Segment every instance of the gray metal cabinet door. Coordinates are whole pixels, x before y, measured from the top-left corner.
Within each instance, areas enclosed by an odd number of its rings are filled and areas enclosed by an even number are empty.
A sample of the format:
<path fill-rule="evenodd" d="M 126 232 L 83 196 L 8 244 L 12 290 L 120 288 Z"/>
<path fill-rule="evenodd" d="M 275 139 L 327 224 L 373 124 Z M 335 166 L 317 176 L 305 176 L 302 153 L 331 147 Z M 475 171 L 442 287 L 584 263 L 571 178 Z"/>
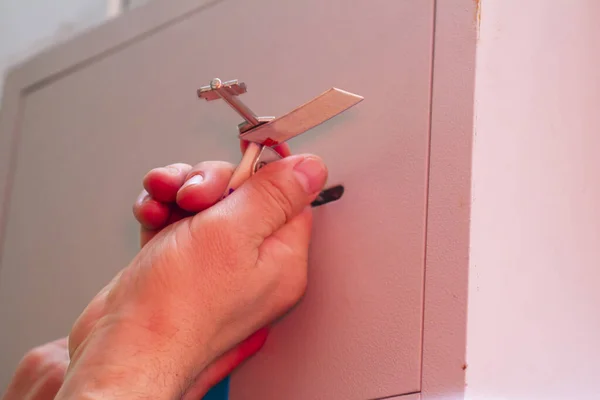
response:
<path fill-rule="evenodd" d="M 2 369 L 1 382 L 4 386 L 22 354 L 29 348 L 68 333 L 71 324 L 91 298 L 137 251 L 137 227 L 131 215 L 131 204 L 141 188 L 140 179 L 149 168 L 176 162 L 192 163 L 209 159 L 240 160 L 235 126 L 241 119 L 225 105 L 197 100 L 194 91 L 214 77 L 244 80 L 250 91 L 242 99 L 259 114 L 279 116 L 334 85 L 366 97 L 360 105 L 291 142 L 293 152 L 312 152 L 324 157 L 330 168 L 330 184 L 344 184 L 347 192 L 341 200 L 315 210 L 314 237 L 311 249 L 308 292 L 298 307 L 276 325 L 263 350 L 232 375 L 230 399 L 327 399 L 364 400 L 419 391 L 420 383 L 426 187 L 433 20 L 433 2 L 374 0 L 361 2 L 309 0 L 286 2 L 271 0 L 242 1 L 224 0 L 190 13 L 108 51 L 32 88 L 21 102 L 20 136 L 1 262 L 0 305 Z"/>

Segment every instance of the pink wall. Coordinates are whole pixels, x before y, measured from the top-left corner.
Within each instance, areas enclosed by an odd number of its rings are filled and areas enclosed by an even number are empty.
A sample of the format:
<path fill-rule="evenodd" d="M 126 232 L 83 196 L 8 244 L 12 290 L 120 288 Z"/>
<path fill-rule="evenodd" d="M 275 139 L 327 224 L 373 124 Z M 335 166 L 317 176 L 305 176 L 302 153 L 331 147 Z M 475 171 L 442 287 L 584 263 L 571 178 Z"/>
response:
<path fill-rule="evenodd" d="M 600 218 L 600 25 L 600 1 L 596 0 L 482 0 L 480 35 L 478 42 L 475 135 L 473 170 L 473 193 L 469 303 L 467 391 L 469 399 L 596 399 L 600 397 Z"/>

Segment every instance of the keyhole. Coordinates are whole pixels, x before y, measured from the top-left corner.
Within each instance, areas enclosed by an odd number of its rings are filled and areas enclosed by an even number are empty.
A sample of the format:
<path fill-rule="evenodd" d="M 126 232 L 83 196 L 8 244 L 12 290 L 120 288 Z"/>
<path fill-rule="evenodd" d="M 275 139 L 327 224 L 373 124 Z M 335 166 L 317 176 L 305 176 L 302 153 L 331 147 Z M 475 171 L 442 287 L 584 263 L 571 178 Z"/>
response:
<path fill-rule="evenodd" d="M 326 189 L 320 193 L 317 197 L 311 204 L 312 207 L 316 207 L 332 202 L 339 200 L 345 192 L 344 186 L 338 185 L 330 188 Z"/>

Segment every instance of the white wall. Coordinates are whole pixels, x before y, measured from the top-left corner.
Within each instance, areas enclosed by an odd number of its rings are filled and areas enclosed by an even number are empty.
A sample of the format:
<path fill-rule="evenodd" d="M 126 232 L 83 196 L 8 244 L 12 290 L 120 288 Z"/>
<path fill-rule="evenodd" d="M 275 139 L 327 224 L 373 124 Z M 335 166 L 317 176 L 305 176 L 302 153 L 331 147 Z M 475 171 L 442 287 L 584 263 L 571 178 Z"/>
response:
<path fill-rule="evenodd" d="M 482 0 L 480 35 L 478 44 L 475 136 L 473 172 L 472 243 L 469 299 L 467 393 L 471 399 L 545 399 L 599 399 L 600 395 L 600 115 L 600 23 L 600 2 L 596 0 Z"/>
<path fill-rule="evenodd" d="M 77 32 L 103 21 L 106 16 L 107 8 L 106 0 L 60 0 L 56 1 L 40 0 L 0 0 L 0 75 L 3 76 L 9 65 L 18 62 L 49 45 L 65 39 Z M 0 92 L 5 79 L 1 79 Z"/>
<path fill-rule="evenodd" d="M 122 0 L 0 0 L 0 99 L 4 81 L 3 77 L 8 67 L 55 43 L 68 39 L 77 33 L 90 28 L 102 22 L 117 9 Z M 142 4 L 150 0 L 128 0 L 131 8 Z"/>

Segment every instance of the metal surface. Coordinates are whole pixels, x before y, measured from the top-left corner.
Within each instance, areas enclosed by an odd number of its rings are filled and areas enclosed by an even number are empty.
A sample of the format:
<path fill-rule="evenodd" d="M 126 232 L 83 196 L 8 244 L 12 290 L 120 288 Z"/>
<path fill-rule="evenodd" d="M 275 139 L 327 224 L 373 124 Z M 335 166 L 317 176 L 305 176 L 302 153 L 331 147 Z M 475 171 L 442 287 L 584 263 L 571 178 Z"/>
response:
<path fill-rule="evenodd" d="M 242 134 L 248 131 L 257 127 L 257 126 L 251 124 L 246 121 L 241 122 L 243 123 L 238 124 L 238 131 L 241 135 Z M 267 117 L 258 117 L 259 126 L 265 123 L 270 122 L 275 119 L 275 117 L 269 116 Z"/>
<path fill-rule="evenodd" d="M 269 146 L 274 146 L 280 144 L 321 124 L 362 101 L 364 97 L 336 88 L 332 88 L 281 117 L 276 118 L 272 121 L 240 135 L 241 139 Z"/>
<path fill-rule="evenodd" d="M 259 117 L 236 96 L 247 92 L 247 87 L 245 83 L 234 80 L 223 82 L 218 78 L 213 78 L 208 86 L 201 87 L 197 92 L 199 97 L 209 101 L 221 98 L 231 106 L 245 121 L 238 125 L 238 131 L 240 135 L 240 139 L 271 147 L 278 145 L 319 125 L 362 101 L 364 97 L 336 88 L 332 88 L 288 113 L 278 118 L 270 117 Z"/>
<path fill-rule="evenodd" d="M 24 351 L 66 331 L 103 282 L 110 280 L 137 253 L 135 225 L 124 229 L 131 216 L 123 196 L 104 196 L 107 185 L 127 198 L 138 194 L 134 183 L 150 168 L 173 160 L 232 159 L 232 137 L 213 135 L 223 127 L 206 109 L 197 111 L 180 92 L 200 75 L 227 67 L 242 71 L 249 84 L 265 76 L 265 59 L 273 70 L 273 79 L 286 83 L 287 92 L 312 98 L 304 82 L 288 78 L 308 76 L 314 85 L 327 85 L 326 76 L 333 76 L 338 87 L 357 90 L 368 99 L 349 124 L 327 126 L 327 135 L 304 135 L 299 142 L 302 148 L 315 151 L 327 161 L 332 182 L 343 182 L 347 192 L 339 203 L 317 212 L 311 250 L 310 289 L 299 306 L 274 328 L 264 349 L 237 370 L 231 384 L 231 400 L 373 399 L 423 389 L 427 397 L 447 398 L 464 391 L 465 305 L 469 249 L 469 217 L 474 59 L 476 39 L 476 1 L 460 0 L 430 2 L 388 1 L 359 2 L 339 13 L 348 2 L 309 0 L 303 2 L 183 0 L 175 2 L 157 1 L 51 49 L 16 67 L 7 77 L 0 115 L 0 200 L 4 205 L 0 223 L 4 228 L 0 280 L 0 325 L 2 329 L 0 388 L 5 386 Z M 164 146 L 164 132 L 172 132 L 180 146 Z M 365 85 L 360 90 L 353 86 L 373 79 L 394 85 Z M 202 131 L 192 135 L 186 133 L 202 119 Z M 131 156 L 143 141 L 145 150 L 132 162 Z M 422 216 L 422 203 L 431 211 L 426 219 Z M 218 33 L 219 40 L 197 40 Z M 426 250 L 426 269 L 418 255 Z M 97 175 L 81 174 L 81 170 L 104 172 Z M 421 348 L 423 355 L 422 376 L 419 369 Z M 426 248 L 417 240 L 427 236 Z M 156 96 L 157 78 L 160 83 L 160 96 Z M 58 289 L 70 296 L 55 296 Z M 53 166 L 40 169 L 39 163 Z"/>

